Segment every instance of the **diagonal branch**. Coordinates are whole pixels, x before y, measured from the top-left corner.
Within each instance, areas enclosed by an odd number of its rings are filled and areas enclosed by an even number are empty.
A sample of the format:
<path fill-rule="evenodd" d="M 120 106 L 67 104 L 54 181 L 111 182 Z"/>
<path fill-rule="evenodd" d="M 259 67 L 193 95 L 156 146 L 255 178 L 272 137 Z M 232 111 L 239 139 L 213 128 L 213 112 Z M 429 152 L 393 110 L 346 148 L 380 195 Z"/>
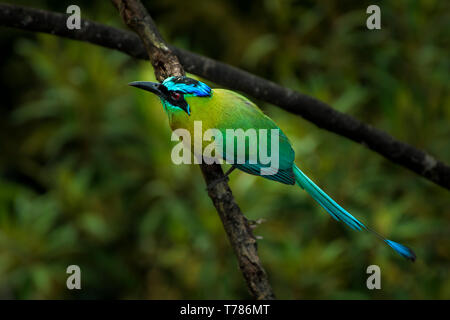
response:
<path fill-rule="evenodd" d="M 256 98 L 276 105 L 292 113 L 299 115 L 320 127 L 364 145 L 395 163 L 408 169 L 445 188 L 450 189 L 450 167 L 427 153 L 408 144 L 398 140 L 381 130 L 364 123 L 351 116 L 335 110 L 323 102 L 309 96 L 283 87 L 272 82 L 239 69 L 214 60 L 173 46 L 168 47 L 178 56 L 179 60 L 186 71 L 195 74 L 232 89 L 241 91 Z M 82 20 L 82 28 L 78 30 L 68 30 L 65 23 L 67 16 L 63 14 L 6 4 L 0 4 L 0 25 L 32 31 L 48 33 L 72 39 L 88 42 L 123 52 L 135 58 L 148 59 L 144 46 L 138 37 L 133 33 L 104 25 L 88 20 Z"/>
<path fill-rule="evenodd" d="M 200 164 L 201 171 L 208 187 L 208 193 L 218 212 L 235 253 L 249 290 L 253 297 L 257 299 L 275 299 L 266 273 L 257 254 L 257 246 L 256 241 L 248 222 L 235 201 L 230 188 L 225 180 L 221 165 L 214 165 Z M 138 34 L 144 44 L 158 80 L 162 81 L 169 76 L 184 76 L 184 71 L 176 55 L 171 51 L 162 38 L 148 12 L 139 0 L 114 0 L 112 1 L 119 11 L 122 18 L 126 24 Z M 222 181 L 217 183 L 214 181 Z"/>
<path fill-rule="evenodd" d="M 152 19 L 145 8 L 139 0 L 123 1 L 112 0 L 125 23 L 138 34 L 146 50 L 154 69 L 157 80 L 161 82 L 165 79 L 171 76 L 184 76 L 185 74 L 184 70 L 177 57 L 169 48 L 166 44 L 155 25 Z"/>

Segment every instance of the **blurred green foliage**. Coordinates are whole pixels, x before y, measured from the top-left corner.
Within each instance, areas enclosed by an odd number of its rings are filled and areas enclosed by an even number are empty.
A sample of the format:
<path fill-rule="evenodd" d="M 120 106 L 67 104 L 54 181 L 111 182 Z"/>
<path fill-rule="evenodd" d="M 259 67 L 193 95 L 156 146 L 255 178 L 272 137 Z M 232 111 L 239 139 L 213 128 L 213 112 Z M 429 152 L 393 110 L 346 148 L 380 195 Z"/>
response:
<path fill-rule="evenodd" d="M 218 216 L 207 195 L 198 166 L 175 166 L 170 159 L 170 132 L 160 103 L 153 96 L 127 87 L 129 81 L 155 79 L 149 63 L 136 61 L 120 53 L 84 43 L 0 28 L 2 105 L 0 116 L 0 298 L 73 298 L 217 299 L 250 298 Z M 450 163 L 449 38 L 449 9 L 447 0 L 382 2 L 382 31 L 367 31 L 365 9 L 373 2 L 335 1 L 181 1 L 144 1 L 169 42 L 245 69 L 286 86 L 314 96 Z M 299 167 L 357 217 L 380 232 L 415 249 L 418 258 L 414 265 L 402 259 L 371 235 L 356 233 L 333 220 L 302 190 L 241 173 L 233 173 L 230 183 L 235 197 L 249 219 L 267 219 L 256 231 L 260 255 L 278 297 L 286 299 L 450 299 L 449 192 L 352 142 L 323 130 L 278 108 L 256 101 L 283 129 L 293 142 Z M 122 22 L 109 2 L 78 1 L 83 17 L 123 28 Z M 382 267 L 382 290 L 366 289 L 366 268 L 373 263 Z M 82 273 L 82 290 L 66 290 L 67 265 L 80 265 Z M 74 1 L 19 1 L 18 3 L 61 12 Z"/>

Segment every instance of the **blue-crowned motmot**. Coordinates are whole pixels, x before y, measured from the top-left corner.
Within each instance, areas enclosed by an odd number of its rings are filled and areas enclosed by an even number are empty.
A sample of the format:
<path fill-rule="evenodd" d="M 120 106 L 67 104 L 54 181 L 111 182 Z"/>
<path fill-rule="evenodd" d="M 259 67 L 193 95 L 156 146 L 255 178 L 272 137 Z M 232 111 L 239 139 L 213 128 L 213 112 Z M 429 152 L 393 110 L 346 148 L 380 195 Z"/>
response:
<path fill-rule="evenodd" d="M 235 153 L 230 154 L 224 151 L 222 155 L 224 160 L 233 163 L 233 167 L 248 173 L 261 176 L 272 180 L 291 185 L 297 184 L 306 191 L 335 219 L 343 222 L 353 229 L 358 231 L 363 230 L 370 231 L 383 241 L 404 258 L 414 261 L 416 257 L 415 253 L 409 248 L 399 243 L 387 239 L 362 223 L 333 200 L 299 169 L 294 162 L 295 154 L 288 139 L 278 126 L 253 103 L 241 95 L 229 90 L 221 89 L 212 89 L 207 85 L 194 79 L 186 77 L 169 77 L 161 83 L 139 81 L 130 83 L 130 85 L 156 94 L 160 98 L 172 129 L 186 129 L 194 136 L 194 121 L 201 121 L 204 129 L 217 129 L 222 132 L 225 138 L 227 129 L 241 129 L 245 130 L 252 129 L 258 130 L 267 128 L 269 136 L 273 129 L 278 129 L 278 170 L 272 174 L 261 174 L 261 169 L 268 166 L 258 161 L 252 163 L 248 158 L 247 153 L 244 163 L 237 161 Z M 222 142 L 221 149 L 226 150 L 227 139 Z"/>

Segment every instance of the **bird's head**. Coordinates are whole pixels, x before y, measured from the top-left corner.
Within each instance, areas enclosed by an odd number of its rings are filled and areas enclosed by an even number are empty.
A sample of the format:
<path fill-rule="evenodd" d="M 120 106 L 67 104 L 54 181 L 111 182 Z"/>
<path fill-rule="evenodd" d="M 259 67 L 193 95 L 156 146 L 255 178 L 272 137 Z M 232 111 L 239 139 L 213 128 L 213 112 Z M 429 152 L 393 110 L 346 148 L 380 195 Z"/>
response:
<path fill-rule="evenodd" d="M 172 76 L 166 79 L 161 83 L 148 82 L 144 81 L 137 81 L 129 83 L 129 85 L 154 93 L 160 98 L 166 110 L 169 110 L 173 108 L 182 110 L 190 116 L 190 107 L 186 98 L 193 97 L 209 97 L 213 94 L 211 88 L 207 85 L 197 80 L 187 77 Z"/>

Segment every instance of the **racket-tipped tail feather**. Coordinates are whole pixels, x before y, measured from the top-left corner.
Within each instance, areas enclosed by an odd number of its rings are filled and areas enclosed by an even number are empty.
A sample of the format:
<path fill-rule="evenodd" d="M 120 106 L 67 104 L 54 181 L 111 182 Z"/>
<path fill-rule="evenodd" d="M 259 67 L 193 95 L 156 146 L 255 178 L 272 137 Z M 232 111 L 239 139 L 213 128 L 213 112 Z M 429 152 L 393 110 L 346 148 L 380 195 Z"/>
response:
<path fill-rule="evenodd" d="M 382 240 L 401 256 L 409 260 L 414 262 L 416 258 L 415 253 L 409 248 L 401 244 L 385 238 L 370 228 L 367 227 L 333 200 L 310 179 L 294 164 L 293 169 L 296 181 L 299 186 L 305 190 L 335 219 L 343 222 L 356 231 L 366 230 L 373 233 Z"/>

